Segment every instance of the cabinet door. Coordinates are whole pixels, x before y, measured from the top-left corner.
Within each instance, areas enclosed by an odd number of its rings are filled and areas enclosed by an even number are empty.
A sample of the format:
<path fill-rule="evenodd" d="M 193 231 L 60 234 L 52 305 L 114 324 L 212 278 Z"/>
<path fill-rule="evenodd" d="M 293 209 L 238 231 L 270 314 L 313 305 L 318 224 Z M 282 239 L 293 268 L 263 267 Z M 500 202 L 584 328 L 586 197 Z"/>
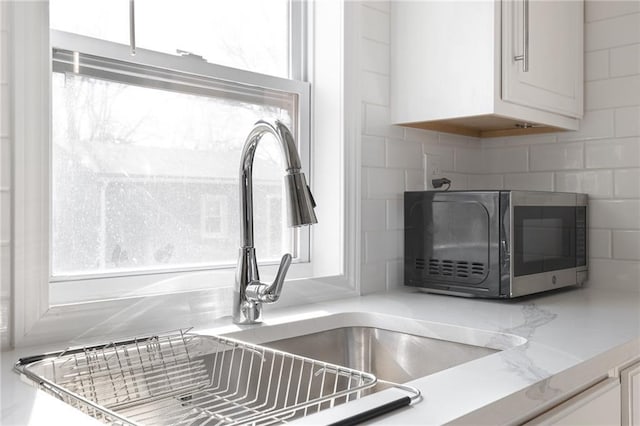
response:
<path fill-rule="evenodd" d="M 622 398 L 622 425 L 627 426 L 640 426 L 640 362 L 639 362 L 621 372 Z"/>
<path fill-rule="evenodd" d="M 583 88 L 583 2 L 574 0 L 545 1 L 541 0 L 502 0 L 502 97 L 504 101 L 577 118 L 582 118 Z"/>
<path fill-rule="evenodd" d="M 543 414 L 530 421 L 525 425 L 564 425 L 568 426 L 579 425 L 583 426 L 592 425 L 604 426 L 615 425 L 620 425 L 621 413 L 620 382 L 618 378 L 611 378 L 599 383 Z"/>

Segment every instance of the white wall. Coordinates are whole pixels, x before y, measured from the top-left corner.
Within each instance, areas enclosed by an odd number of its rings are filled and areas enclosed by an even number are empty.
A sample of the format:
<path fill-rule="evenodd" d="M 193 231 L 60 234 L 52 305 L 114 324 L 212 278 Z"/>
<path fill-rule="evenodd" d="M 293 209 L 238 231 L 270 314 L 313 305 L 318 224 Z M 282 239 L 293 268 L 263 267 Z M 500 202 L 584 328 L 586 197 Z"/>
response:
<path fill-rule="evenodd" d="M 9 36 L 7 22 L 6 3 L 0 0 L 0 347 L 6 347 L 9 341 L 10 330 L 11 296 L 11 256 L 10 252 L 11 232 L 10 224 L 11 204 L 11 145 L 10 140 L 11 130 L 9 126 L 10 119 L 9 98 L 9 82 L 8 40 Z"/>
<path fill-rule="evenodd" d="M 423 189 L 422 153 L 432 152 L 441 155 L 443 174 L 453 180 L 455 188 L 483 189 L 492 188 L 545 190 L 585 192 L 590 195 L 590 284 L 640 290 L 640 1 L 587 1 L 585 5 L 585 64 L 586 68 L 585 107 L 586 113 L 580 131 L 529 137 L 517 137 L 479 140 L 389 126 L 389 2 L 372 2 L 362 5 L 362 95 L 363 115 L 362 148 L 362 221 L 363 227 L 362 292 L 367 293 L 392 288 L 402 283 L 402 194 L 404 190 Z"/>
<path fill-rule="evenodd" d="M 473 188 L 493 185 L 504 188 L 585 192 L 590 195 L 590 285 L 640 290 L 640 1 L 587 1 L 585 5 L 585 115 L 578 132 L 569 132 L 529 138 L 508 138 L 482 141 L 482 152 L 485 174 L 471 180 Z M 470 156 L 476 153 L 465 153 Z"/>
<path fill-rule="evenodd" d="M 403 210 L 402 199 L 404 190 L 425 190 L 425 179 L 423 165 L 423 154 L 434 154 L 439 156 L 443 174 L 453 180 L 452 189 L 467 189 L 467 171 L 482 167 L 472 161 L 468 164 L 456 164 L 455 152 L 460 149 L 464 152 L 480 151 L 479 141 L 475 139 L 390 125 L 389 76 L 390 38 L 390 3 L 386 1 L 371 1 L 361 3 L 361 21 L 362 25 L 361 56 L 362 138 L 361 205 L 362 251 L 361 290 L 363 294 L 387 290 L 402 286 L 403 264 Z"/>

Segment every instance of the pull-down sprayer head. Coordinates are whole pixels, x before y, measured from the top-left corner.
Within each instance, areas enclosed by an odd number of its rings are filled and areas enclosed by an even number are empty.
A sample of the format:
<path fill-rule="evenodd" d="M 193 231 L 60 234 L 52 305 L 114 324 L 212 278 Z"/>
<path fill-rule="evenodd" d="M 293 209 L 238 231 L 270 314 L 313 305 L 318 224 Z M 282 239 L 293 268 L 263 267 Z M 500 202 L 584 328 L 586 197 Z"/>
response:
<path fill-rule="evenodd" d="M 311 225 L 317 223 L 317 219 L 314 210 L 316 205 L 306 181 L 304 173 L 300 172 L 290 173 L 285 176 L 285 182 L 287 194 L 288 214 L 288 223 L 290 227 L 297 227 L 307 225 Z"/>
<path fill-rule="evenodd" d="M 296 227 L 315 224 L 317 220 L 314 210 L 316 205 L 306 181 L 304 173 L 301 170 L 301 165 L 293 137 L 287 127 L 277 120 L 275 124 L 275 129 L 278 134 L 286 161 L 287 176 L 285 174 L 285 183 L 287 195 L 288 219 L 288 225 L 291 227 Z"/>

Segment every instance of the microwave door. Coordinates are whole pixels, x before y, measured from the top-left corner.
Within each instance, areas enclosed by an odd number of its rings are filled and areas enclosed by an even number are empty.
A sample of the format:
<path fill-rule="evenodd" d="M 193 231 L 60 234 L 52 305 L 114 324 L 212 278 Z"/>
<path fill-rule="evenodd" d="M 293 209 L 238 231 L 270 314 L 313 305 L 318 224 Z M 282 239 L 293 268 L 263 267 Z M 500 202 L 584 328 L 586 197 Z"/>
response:
<path fill-rule="evenodd" d="M 405 236 L 405 273 L 409 285 L 471 294 L 480 296 L 495 297 L 499 291 L 499 257 L 498 250 L 499 230 L 499 196 L 498 192 L 452 193 L 436 193 L 416 194 L 414 199 L 411 194 L 407 192 L 405 202 L 407 225 Z"/>

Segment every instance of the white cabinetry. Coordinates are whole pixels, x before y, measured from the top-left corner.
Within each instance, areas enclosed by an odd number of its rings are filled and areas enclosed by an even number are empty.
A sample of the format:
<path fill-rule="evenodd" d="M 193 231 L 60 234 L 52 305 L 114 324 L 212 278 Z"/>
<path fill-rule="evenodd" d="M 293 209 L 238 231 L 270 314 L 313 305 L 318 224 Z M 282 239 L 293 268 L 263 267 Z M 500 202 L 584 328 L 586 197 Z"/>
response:
<path fill-rule="evenodd" d="M 639 362 L 621 371 L 622 401 L 622 426 L 640 426 L 640 362 Z"/>
<path fill-rule="evenodd" d="M 621 417 L 621 388 L 619 378 L 610 378 L 584 391 L 529 422 L 525 425 L 580 425 L 584 426 L 593 425 L 603 426 L 612 425 L 620 425 Z"/>
<path fill-rule="evenodd" d="M 583 89 L 583 1 L 504 0 L 481 1 L 395 1 L 391 3 L 391 103 L 392 121 L 396 124 L 476 136 L 498 136 L 506 134 L 533 133 L 578 128 L 578 120 L 582 115 Z"/>

